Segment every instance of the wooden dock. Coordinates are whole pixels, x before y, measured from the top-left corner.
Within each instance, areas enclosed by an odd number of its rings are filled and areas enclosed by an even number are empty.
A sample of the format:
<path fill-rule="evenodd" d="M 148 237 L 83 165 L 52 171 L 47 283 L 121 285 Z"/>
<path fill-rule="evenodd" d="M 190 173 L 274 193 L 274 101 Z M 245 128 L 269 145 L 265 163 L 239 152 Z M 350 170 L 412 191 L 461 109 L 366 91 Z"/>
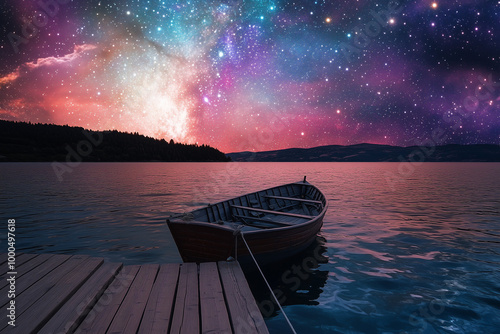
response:
<path fill-rule="evenodd" d="M 21 254 L 16 257 L 15 305 L 16 309 L 15 327 L 8 324 L 7 309 L 10 301 L 7 296 L 11 284 L 7 280 L 7 254 L 1 254 L 0 308 L 1 312 L 0 333 L 39 333 L 48 334 L 71 333 L 190 333 L 269 333 L 241 269 L 237 262 L 166 264 L 159 265 L 153 264 L 124 266 L 120 264 L 106 262 L 102 259 L 79 255 Z"/>

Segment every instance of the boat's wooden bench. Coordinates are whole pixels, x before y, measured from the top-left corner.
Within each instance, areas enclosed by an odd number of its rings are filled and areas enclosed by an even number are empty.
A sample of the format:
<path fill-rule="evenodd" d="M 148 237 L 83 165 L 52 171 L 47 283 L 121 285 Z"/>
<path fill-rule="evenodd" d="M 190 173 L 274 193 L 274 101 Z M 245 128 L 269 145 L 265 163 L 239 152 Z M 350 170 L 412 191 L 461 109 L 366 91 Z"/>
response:
<path fill-rule="evenodd" d="M 305 199 L 290 197 L 277 196 L 269 195 L 265 195 L 262 197 L 267 198 L 269 198 L 287 200 L 296 201 L 300 202 L 318 204 L 322 204 L 322 202 L 320 201 Z"/>
<path fill-rule="evenodd" d="M 314 217 L 314 216 L 303 215 L 292 213 L 277 211 L 268 210 L 243 206 L 235 205 L 231 205 L 232 208 L 234 208 L 252 211 L 264 213 L 269 214 L 280 215 L 298 218 L 311 219 L 315 218 Z"/>
<path fill-rule="evenodd" d="M 277 225 L 284 226 L 292 226 L 296 224 L 291 223 L 274 221 L 269 219 L 257 217 L 254 217 L 243 215 L 234 214 L 232 215 L 236 218 L 246 219 L 250 220 L 263 222 Z M 260 226 L 254 226 L 257 227 L 262 227 Z"/>

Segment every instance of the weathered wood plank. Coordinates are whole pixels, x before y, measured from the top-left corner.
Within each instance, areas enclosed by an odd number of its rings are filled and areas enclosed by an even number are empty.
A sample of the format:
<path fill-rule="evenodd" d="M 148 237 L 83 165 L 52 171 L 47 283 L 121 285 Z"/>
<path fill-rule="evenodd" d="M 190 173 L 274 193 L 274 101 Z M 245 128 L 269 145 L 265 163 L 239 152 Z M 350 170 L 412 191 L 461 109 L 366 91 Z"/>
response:
<path fill-rule="evenodd" d="M 54 255 L 34 275 L 24 275 L 24 278 L 16 281 L 16 300 L 17 316 L 19 316 L 35 302 L 40 298 L 58 282 L 62 275 L 64 275 L 77 266 L 80 262 L 89 256 L 76 256 Z M 0 324 L 0 330 L 5 327 L 3 321 Z M 2 307 L 6 305 L 5 303 Z"/>
<path fill-rule="evenodd" d="M 137 274 L 141 266 L 136 265 L 134 266 L 127 266 L 122 269 L 104 293 L 99 299 L 97 303 L 77 329 L 75 333 L 81 334 L 85 333 L 94 334 L 106 333 L 114 317 Z"/>
<path fill-rule="evenodd" d="M 26 310 L 27 310 L 59 282 L 59 280 L 77 266 L 83 260 L 88 258 L 88 256 L 74 256 L 63 262 L 58 266 L 50 268 L 49 272 L 42 276 L 34 275 L 25 275 L 25 280 L 21 279 L 16 282 L 16 297 L 15 301 L 16 309 L 16 321 L 21 317 Z M 13 328 L 8 328 L 7 321 L 4 322 L 3 316 L 0 325 L 0 333 L 2 333 L 6 330 L 10 331 Z M 21 289 L 22 293 L 18 292 L 17 287 L 18 285 Z"/>
<path fill-rule="evenodd" d="M 295 224 L 288 223 L 286 222 L 282 222 L 271 220 L 268 218 L 250 217 L 252 216 L 239 215 L 235 214 L 232 216 L 239 218 L 248 219 L 248 221 L 257 221 L 266 222 L 272 224 L 284 226 L 288 226 L 295 225 Z M 272 227 L 267 227 L 270 228 Z"/>
<path fill-rule="evenodd" d="M 16 296 L 19 296 L 22 292 L 28 288 L 38 280 L 42 278 L 44 274 L 45 274 L 59 265 L 71 257 L 66 255 L 57 256 L 49 262 L 43 261 L 51 258 L 56 255 L 42 254 L 33 259 L 19 268 L 17 272 L 16 283 Z M 6 279 L 1 279 L 5 282 L 0 290 L 0 296 L 6 296 L 9 289 L 8 284 Z M 32 270 L 36 268 L 42 264 L 42 263 L 47 264 L 37 269 L 35 274 Z M 3 299 L 0 299 L 0 307 L 3 307 L 5 302 Z M 25 275 L 29 273 L 33 273 L 29 275 Z M 18 278 L 22 277 L 22 279 Z"/>
<path fill-rule="evenodd" d="M 0 323 L 0 333 L 39 333 L 43 334 L 60 333 L 162 333 L 230 333 L 234 332 L 267 333 L 265 325 L 242 272 L 237 263 L 202 263 L 198 267 L 196 263 L 132 266 L 124 267 L 120 264 L 104 263 L 102 259 L 87 256 L 19 254 L 16 258 L 17 280 L 16 291 L 17 320 L 15 328 L 7 325 L 5 320 Z M 6 285 L 3 281 L 0 293 L 5 294 Z"/>
<path fill-rule="evenodd" d="M 26 275 L 21 279 L 16 282 L 16 296 L 20 296 L 25 291 L 29 288 L 33 286 L 37 281 L 39 281 L 49 274 L 54 270 L 69 260 L 72 257 L 69 255 L 45 255 L 49 258 L 38 266 L 35 267 L 31 270 L 35 270 L 35 272 L 30 271 L 31 274 Z M 85 256 L 80 257 L 83 259 L 88 258 Z"/>
<path fill-rule="evenodd" d="M 139 329 L 138 334 L 163 333 L 167 332 L 171 320 L 175 294 L 179 275 L 180 264 L 166 264 L 161 266 L 149 297 L 141 324 Z"/>
<path fill-rule="evenodd" d="M 118 310 L 107 332 L 110 333 L 114 333 L 135 334 L 139 328 L 140 322 L 150 294 L 153 284 L 158 272 L 159 265 L 147 264 L 149 265 L 142 265 L 136 277 Z"/>
<path fill-rule="evenodd" d="M 34 254 L 29 254 L 26 258 L 22 258 L 27 260 L 23 262 L 19 265 L 16 259 L 16 270 L 17 272 L 16 279 L 18 279 L 27 273 L 31 270 L 47 260 L 54 255 L 48 254 L 44 254 L 37 256 Z M 1 277 L 0 289 L 4 288 L 9 284 L 6 280 L 6 274 Z"/>
<path fill-rule="evenodd" d="M 10 333 L 21 333 L 19 334 L 36 333 L 51 318 L 76 291 L 92 274 L 103 262 L 103 258 L 89 258 L 83 261 L 79 260 L 77 266 L 72 270 L 66 274 L 62 274 L 56 285 L 50 288 L 44 295 L 31 305 L 17 317 L 17 323 L 15 329 Z"/>
<path fill-rule="evenodd" d="M 218 270 L 216 263 L 212 262 L 200 264 L 199 282 L 200 296 L 201 326 L 201 332 L 205 334 L 212 333 L 232 333 L 228 313 L 226 307 Z"/>
<path fill-rule="evenodd" d="M 300 202 L 318 204 L 322 204 L 322 202 L 321 201 L 298 198 L 290 197 L 278 196 L 266 195 L 262 197 L 268 198 L 279 199 L 285 200 L 296 201 Z"/>
<path fill-rule="evenodd" d="M 38 255 L 34 254 L 28 254 L 20 253 L 22 254 L 18 254 L 15 258 L 15 271 L 19 272 L 20 267 L 25 263 Z M 8 255 L 7 253 L 4 253 L 0 255 L 3 260 L 5 260 L 0 265 L 1 270 L 0 275 L 3 284 L 3 278 L 7 273 L 7 272 L 11 271 L 8 267 L 7 263 Z"/>
<path fill-rule="evenodd" d="M 298 214 L 285 212 L 279 211 L 267 210 L 256 208 L 247 207 L 245 206 L 233 205 L 230 207 L 251 211 L 260 212 L 268 214 L 280 215 L 292 217 L 309 219 L 313 219 L 315 217 L 311 216 L 304 215 Z"/>
<path fill-rule="evenodd" d="M 237 333 L 269 333 L 262 316 L 256 304 L 250 289 L 241 268 L 237 262 L 226 262 L 220 261 L 218 264 L 220 275 L 229 313 L 233 331 Z"/>
<path fill-rule="evenodd" d="M 198 267 L 196 263 L 184 263 L 181 267 L 175 305 L 173 318 L 170 333 L 184 333 L 188 334 L 195 333 L 199 333 L 199 321 L 198 272 Z"/>
<path fill-rule="evenodd" d="M 40 334 L 65 333 L 72 333 L 83 320 L 93 306 L 104 292 L 123 265 L 116 263 L 104 263 L 57 312 L 43 327 L 38 333 Z"/>
<path fill-rule="evenodd" d="M 306 204 L 307 203 L 302 203 L 302 208 L 303 212 L 307 214 L 307 215 L 311 215 L 311 213 L 309 209 Z"/>

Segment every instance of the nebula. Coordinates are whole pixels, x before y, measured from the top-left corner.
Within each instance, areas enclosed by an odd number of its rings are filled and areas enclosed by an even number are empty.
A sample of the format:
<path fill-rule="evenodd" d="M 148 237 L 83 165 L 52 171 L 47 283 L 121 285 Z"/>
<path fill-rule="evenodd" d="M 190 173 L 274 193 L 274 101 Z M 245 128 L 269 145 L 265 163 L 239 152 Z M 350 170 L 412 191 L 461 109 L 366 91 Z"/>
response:
<path fill-rule="evenodd" d="M 493 1 L 341 1 L 264 1 L 260 0 L 198 1 L 72 1 L 62 0 L 20 1 L 8 0 L 0 5 L 0 12 L 4 38 L 0 47 L 0 119 L 72 125 L 95 130 L 120 130 L 178 142 L 207 144 L 228 152 L 251 150 L 255 151 L 334 144 L 374 143 L 407 146 L 430 138 L 437 128 L 447 130 L 446 144 L 500 143 L 500 75 L 499 65 L 500 3 Z M 460 117 L 460 125 L 448 121 Z"/>

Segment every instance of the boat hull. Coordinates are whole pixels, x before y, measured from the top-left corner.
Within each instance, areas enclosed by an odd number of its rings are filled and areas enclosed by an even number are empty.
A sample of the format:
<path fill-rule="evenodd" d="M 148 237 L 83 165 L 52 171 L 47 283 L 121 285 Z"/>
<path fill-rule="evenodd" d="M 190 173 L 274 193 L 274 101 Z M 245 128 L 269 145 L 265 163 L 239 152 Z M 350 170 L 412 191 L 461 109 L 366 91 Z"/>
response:
<path fill-rule="evenodd" d="M 184 262 L 196 262 L 223 261 L 231 257 L 237 259 L 243 266 L 251 261 L 250 255 L 240 235 L 234 236 L 234 230 L 203 222 L 182 222 L 176 221 L 168 224 L 182 258 Z M 267 230 L 247 232 L 244 236 L 253 254 L 261 265 L 278 261 L 296 254 L 307 248 L 315 239 L 323 223 L 324 214 L 305 224 Z"/>
<path fill-rule="evenodd" d="M 244 267 L 252 262 L 250 253 L 243 240 L 242 233 L 252 253 L 260 264 L 275 262 L 294 255 L 306 249 L 314 240 L 321 228 L 328 204 L 323 194 L 315 187 L 305 181 L 271 188 L 248 194 L 201 208 L 188 213 L 167 219 L 168 226 L 184 262 L 197 262 L 224 261 L 231 257 L 236 258 Z"/>

